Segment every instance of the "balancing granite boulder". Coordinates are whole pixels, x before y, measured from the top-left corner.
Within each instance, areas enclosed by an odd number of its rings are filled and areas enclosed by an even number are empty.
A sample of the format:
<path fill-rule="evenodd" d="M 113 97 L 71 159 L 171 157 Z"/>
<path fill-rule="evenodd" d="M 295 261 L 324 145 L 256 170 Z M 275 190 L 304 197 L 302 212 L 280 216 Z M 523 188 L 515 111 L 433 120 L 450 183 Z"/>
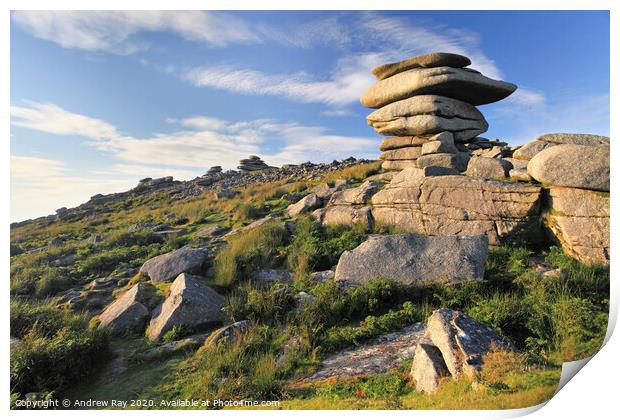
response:
<path fill-rule="evenodd" d="M 342 253 L 335 272 L 335 280 L 349 284 L 362 283 L 378 277 L 387 278 L 405 284 L 422 284 L 428 282 L 443 282 L 456 283 L 470 279 L 482 280 L 484 273 L 484 269 L 488 254 L 488 240 L 485 235 L 471 236 L 422 236 L 407 234 L 399 235 L 373 235 L 355 249 Z"/>
<path fill-rule="evenodd" d="M 401 72 L 416 68 L 428 68 L 445 66 L 455 68 L 460 68 L 465 67 L 471 64 L 471 60 L 467 57 L 457 54 L 436 52 L 417 56 L 398 62 L 381 65 L 371 70 L 378 80 L 382 80 Z"/>
<path fill-rule="evenodd" d="M 380 108 L 391 103 L 418 95 L 438 95 L 460 100 L 473 105 L 481 105 L 495 102 L 505 98 L 511 94 L 517 89 L 517 85 L 488 78 L 474 70 L 448 67 L 435 67 L 412 69 L 399 73 L 378 82 L 367 90 L 361 97 L 361 104 L 369 108 Z"/>
<path fill-rule="evenodd" d="M 391 103 L 370 114 L 367 118 L 367 122 L 379 133 L 384 135 L 405 136 L 409 135 L 414 136 L 451 132 L 457 142 L 465 142 L 488 130 L 488 124 L 481 113 L 473 106 L 468 103 L 458 100 L 436 95 L 420 95 Z"/>

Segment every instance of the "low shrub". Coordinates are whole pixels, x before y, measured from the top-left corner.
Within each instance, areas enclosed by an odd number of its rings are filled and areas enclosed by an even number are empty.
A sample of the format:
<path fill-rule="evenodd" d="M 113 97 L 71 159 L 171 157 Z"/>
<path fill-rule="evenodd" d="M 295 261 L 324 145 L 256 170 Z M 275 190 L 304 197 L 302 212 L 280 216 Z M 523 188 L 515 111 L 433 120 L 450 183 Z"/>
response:
<path fill-rule="evenodd" d="M 258 289 L 247 283 L 237 288 L 226 297 L 226 304 L 223 310 L 232 321 L 235 322 L 246 319 L 266 324 L 271 324 L 284 322 L 289 312 L 294 308 L 295 302 L 293 290 L 278 282 L 265 289 Z"/>
<path fill-rule="evenodd" d="M 327 352 L 333 352 L 354 345 L 358 345 L 363 341 L 396 330 L 403 328 L 415 322 L 423 321 L 424 316 L 422 310 L 414 305 L 410 302 L 406 302 L 397 310 L 390 310 L 385 314 L 378 316 L 368 316 L 357 326 L 333 327 L 327 330 L 322 341 L 323 350 Z"/>
<path fill-rule="evenodd" d="M 17 269 L 12 271 L 11 275 L 10 290 L 12 295 L 26 295 L 40 297 L 46 297 L 51 296 L 61 291 L 66 290 L 74 283 L 68 269 L 59 267 L 53 267 L 38 265 Z"/>
<path fill-rule="evenodd" d="M 50 337 L 45 336 L 35 325 L 22 339 L 21 343 L 11 350 L 10 371 L 11 393 L 16 392 L 22 394 L 29 392 L 54 391 L 60 391 L 91 374 L 102 361 L 106 359 L 108 344 L 108 336 L 104 331 L 96 329 L 90 332 L 83 330 L 77 331 L 66 326 Z"/>
<path fill-rule="evenodd" d="M 20 338 L 24 336 L 35 326 L 39 335 L 46 337 L 50 337 L 56 334 L 60 330 L 65 327 L 75 330 L 80 329 L 88 318 L 83 314 L 75 313 L 68 309 L 63 309 L 56 307 L 52 301 L 40 302 L 28 299 L 12 299 L 10 303 L 10 333 L 12 337 Z"/>
<path fill-rule="evenodd" d="M 254 229 L 246 230 L 230 238 L 228 244 L 219 251 L 215 258 L 215 283 L 220 286 L 228 287 L 237 282 L 248 278 L 251 273 L 262 267 L 273 266 L 275 257 L 279 255 L 279 248 L 285 245 L 286 235 L 283 225 L 277 222 L 268 222 Z"/>
<path fill-rule="evenodd" d="M 302 280 L 311 270 L 324 270 L 333 267 L 337 262 L 343 252 L 355 248 L 367 238 L 367 227 L 362 225 L 346 226 L 324 226 L 309 217 L 301 217 L 296 220 L 296 230 L 291 243 L 287 248 L 288 260 L 288 266 L 294 273 L 297 280 Z"/>
<path fill-rule="evenodd" d="M 277 329 L 254 325 L 233 341 L 224 340 L 216 345 L 199 349 L 193 357 L 183 364 L 174 381 L 162 385 L 158 391 L 167 398 L 212 399 L 248 399 L 260 400 L 277 399 L 282 396 L 283 374 L 277 365 L 274 356 L 279 346 L 279 335 Z"/>

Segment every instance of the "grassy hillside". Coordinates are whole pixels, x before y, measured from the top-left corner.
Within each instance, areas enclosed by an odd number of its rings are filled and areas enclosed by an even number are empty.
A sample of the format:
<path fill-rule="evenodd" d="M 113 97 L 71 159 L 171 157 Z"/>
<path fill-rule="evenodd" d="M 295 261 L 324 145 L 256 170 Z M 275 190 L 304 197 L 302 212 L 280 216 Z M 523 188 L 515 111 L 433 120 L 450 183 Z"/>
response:
<path fill-rule="evenodd" d="M 332 268 L 342 252 L 356 247 L 371 233 L 394 233 L 390 226 L 324 227 L 305 215 L 296 219 L 293 234 L 282 223 L 286 206 L 317 184 L 343 178 L 356 185 L 379 168 L 373 163 L 353 167 L 312 180 L 251 185 L 232 198 L 216 200 L 211 196 L 171 202 L 162 194 L 116 204 L 109 212 L 87 220 L 60 221 L 41 228 L 31 224 L 11 229 L 11 244 L 16 251 L 11 258 L 11 336 L 23 340 L 11 353 L 11 391 L 14 397 L 30 392 L 75 398 L 222 399 L 282 400 L 281 408 L 510 408 L 534 405 L 549 399 L 558 384 L 561 362 L 590 356 L 599 349 L 606 331 L 609 302 L 609 267 L 584 265 L 566 256 L 556 246 L 540 250 L 502 247 L 491 251 L 484 282 L 467 281 L 457 286 L 437 285 L 409 287 L 384 279 L 376 279 L 359 288 L 341 290 L 333 280 L 322 283 L 311 282 L 309 273 Z M 205 281 L 226 296 L 225 313 L 229 322 L 249 319 L 253 325 L 240 339 L 210 347 L 160 354 L 141 334 L 112 339 L 103 330 L 88 328 L 92 318 L 110 301 L 136 281 L 148 282 L 148 277 L 136 275 L 137 269 L 146 259 L 190 244 L 214 249 L 213 269 L 205 275 Z M 446 383 L 437 394 L 429 398 L 416 391 L 407 379 L 408 363 L 391 373 L 370 378 L 300 387 L 294 384 L 315 370 L 326 355 L 422 320 L 438 307 L 458 309 L 510 337 L 523 352 L 517 360 L 492 353 L 478 384 L 463 381 Z M 263 267 L 291 270 L 294 280 L 289 284 L 277 282 L 265 289 L 249 282 L 251 273 Z M 232 236 L 223 243 L 196 234 L 208 226 L 238 228 L 270 214 L 274 220 Z M 544 262 L 561 270 L 557 275 L 541 276 L 535 272 L 535 262 Z M 148 227 L 163 223 L 180 232 L 164 237 Z M 102 277 L 113 281 L 113 288 L 102 291 L 90 283 Z M 169 283 L 156 284 L 153 301 L 164 299 Z M 300 308 L 294 296 L 303 291 L 316 298 Z M 181 338 L 190 332 L 177 331 L 165 341 Z"/>

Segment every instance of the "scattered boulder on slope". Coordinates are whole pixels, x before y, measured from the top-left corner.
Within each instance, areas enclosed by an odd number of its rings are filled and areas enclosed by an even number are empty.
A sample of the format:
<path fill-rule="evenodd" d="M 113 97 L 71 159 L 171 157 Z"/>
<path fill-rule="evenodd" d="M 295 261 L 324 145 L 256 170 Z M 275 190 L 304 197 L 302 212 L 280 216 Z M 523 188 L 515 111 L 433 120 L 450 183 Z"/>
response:
<path fill-rule="evenodd" d="M 546 185 L 579 188 L 602 191 L 610 191 L 610 146 L 590 146 L 563 144 L 545 149 L 534 156 L 528 164 L 527 171 L 532 178 Z"/>
<path fill-rule="evenodd" d="M 139 272 L 148 274 L 151 280 L 156 281 L 164 281 L 174 278 L 182 273 L 198 274 L 204 269 L 209 262 L 209 251 L 204 248 L 194 248 L 184 247 L 174 251 L 154 257 L 146 261 L 141 267 Z"/>
<path fill-rule="evenodd" d="M 190 330 L 195 330 L 219 323 L 225 319 L 221 310 L 224 303 L 224 298 L 203 282 L 201 278 L 184 273 L 178 276 L 170 287 L 170 294 L 163 303 L 155 312 L 154 316 L 151 320 L 148 331 L 148 336 L 151 341 L 157 341 L 168 331 L 176 326 Z"/>
<path fill-rule="evenodd" d="M 363 375 L 374 375 L 386 373 L 393 369 L 400 367 L 404 360 L 413 356 L 416 343 L 422 337 L 424 330 L 422 323 L 415 323 L 398 331 L 388 333 L 367 341 L 358 346 L 331 355 L 322 360 L 317 372 L 299 382 L 300 386 L 310 383 L 321 382 L 334 379 L 353 378 Z"/>
<path fill-rule="evenodd" d="M 515 351 L 513 344 L 506 338 L 491 328 L 475 320 L 463 313 L 446 308 L 442 308 L 435 311 L 427 320 L 425 333 L 423 338 L 417 345 L 410 374 L 417 389 L 426 393 L 431 393 L 436 390 L 442 377 L 450 376 L 456 379 L 464 375 L 472 380 L 476 378 L 483 365 L 483 356 L 494 350 L 509 351 Z"/>
<path fill-rule="evenodd" d="M 105 328 L 109 330 L 114 334 L 122 334 L 129 331 L 139 331 L 143 330 L 148 321 L 150 313 L 149 310 L 145 304 L 147 291 L 146 290 L 149 286 L 141 283 L 137 283 L 108 306 L 98 318 L 99 320 L 98 328 Z"/>
<path fill-rule="evenodd" d="M 321 199 L 320 199 L 316 194 L 312 193 L 307 195 L 295 203 L 288 206 L 286 212 L 289 216 L 293 217 L 305 212 L 311 211 L 321 207 L 322 203 Z"/>
<path fill-rule="evenodd" d="M 369 280 L 380 277 L 391 279 L 406 284 L 419 284 L 427 282 L 443 282 L 456 283 L 469 279 L 481 280 L 484 275 L 484 269 L 488 254 L 488 241 L 486 235 L 470 236 L 422 236 L 407 234 L 399 235 L 372 235 L 358 247 L 341 255 L 335 273 L 335 281 L 342 281 L 348 284 L 363 283 Z"/>
<path fill-rule="evenodd" d="M 208 347 L 213 346 L 224 340 L 232 341 L 238 336 L 245 332 L 250 327 L 251 323 L 249 320 L 242 320 L 226 326 L 214 331 L 205 341 L 203 346 Z"/>
<path fill-rule="evenodd" d="M 440 350 L 429 340 L 423 337 L 418 343 L 415 349 L 414 357 L 411 368 L 410 375 L 415 385 L 416 390 L 426 393 L 431 393 L 437 390 L 439 386 L 439 382 L 442 378 L 450 376 L 450 372 L 448 370 Z"/>

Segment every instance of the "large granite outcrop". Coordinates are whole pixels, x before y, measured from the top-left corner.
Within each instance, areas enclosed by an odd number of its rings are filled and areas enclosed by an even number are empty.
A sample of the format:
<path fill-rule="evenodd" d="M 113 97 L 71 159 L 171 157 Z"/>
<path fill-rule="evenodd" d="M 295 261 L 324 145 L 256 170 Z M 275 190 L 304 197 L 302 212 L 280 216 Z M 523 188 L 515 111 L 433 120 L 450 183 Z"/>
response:
<path fill-rule="evenodd" d="M 541 234 L 538 217 L 540 206 L 541 187 L 532 185 L 495 181 L 456 175 L 448 176 L 425 176 L 421 169 L 411 168 L 404 170 L 394 177 L 390 183 L 371 198 L 372 212 L 375 222 L 393 226 L 411 233 L 426 235 L 472 235 L 487 234 L 490 245 L 498 245 L 502 243 L 521 243 L 536 242 Z"/>

